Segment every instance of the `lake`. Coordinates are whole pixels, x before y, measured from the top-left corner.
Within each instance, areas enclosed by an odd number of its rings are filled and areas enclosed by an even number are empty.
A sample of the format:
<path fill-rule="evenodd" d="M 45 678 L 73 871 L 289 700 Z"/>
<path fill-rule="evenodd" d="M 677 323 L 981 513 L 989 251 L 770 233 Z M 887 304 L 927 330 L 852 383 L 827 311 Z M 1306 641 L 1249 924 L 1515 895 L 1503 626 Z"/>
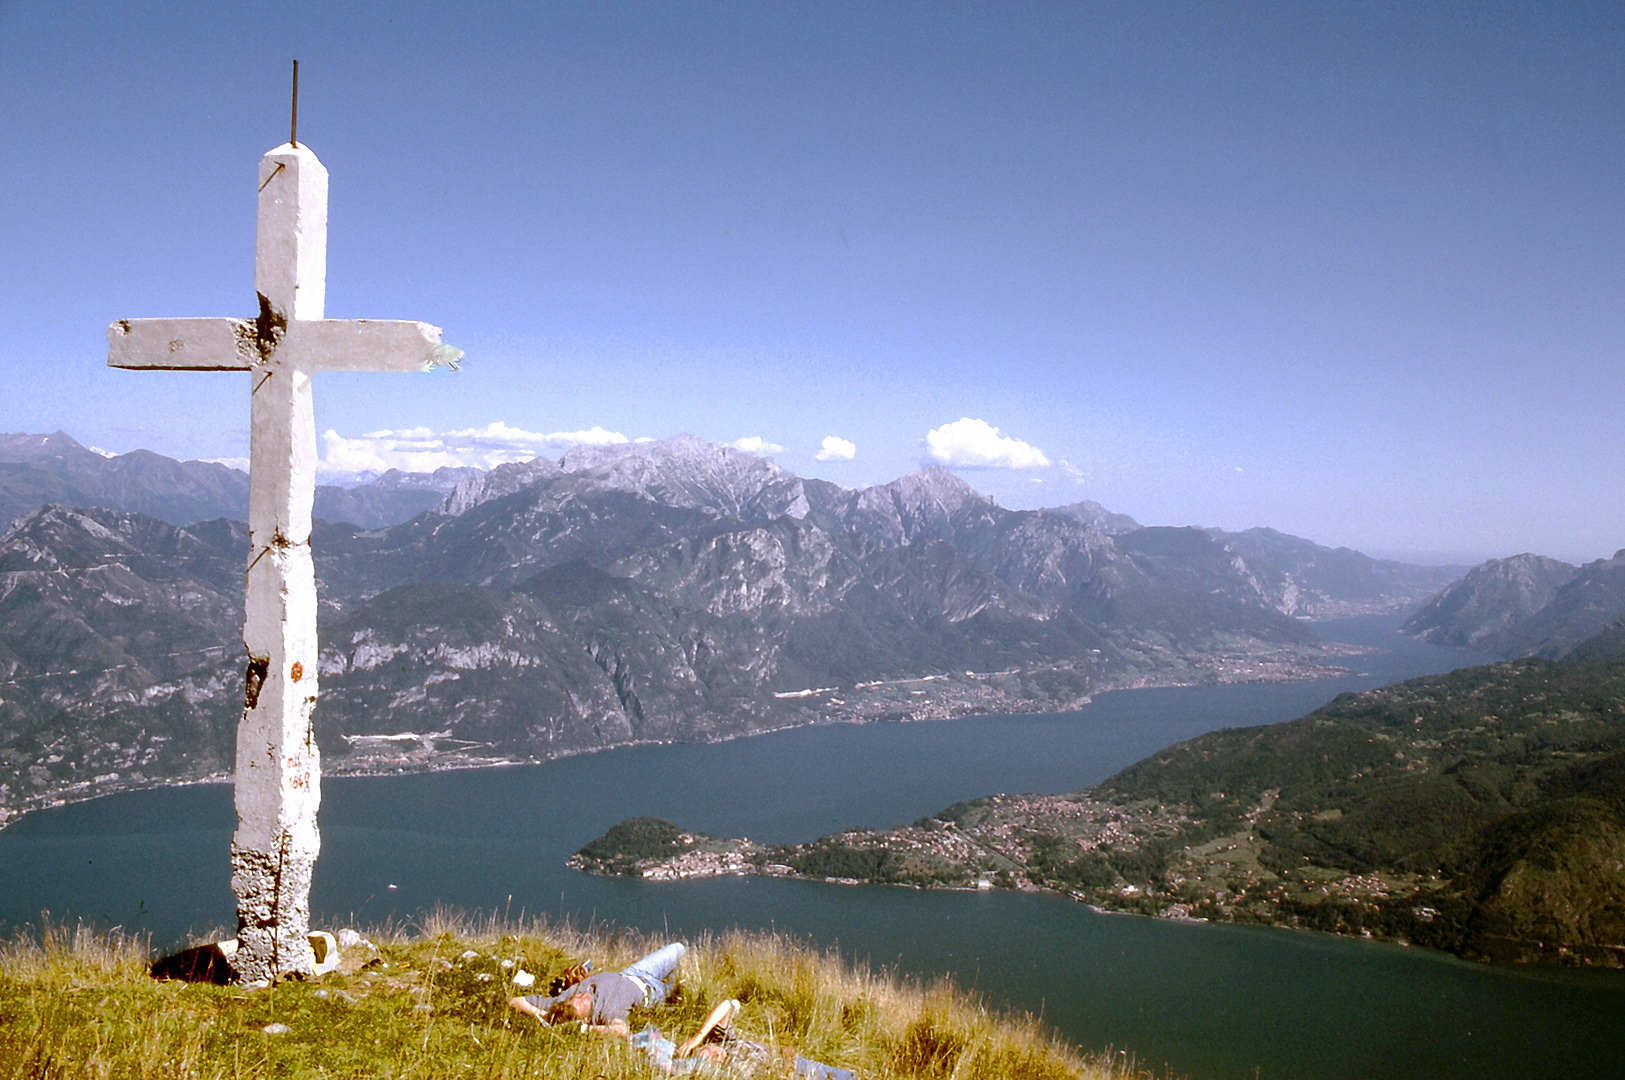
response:
<path fill-rule="evenodd" d="M 321 815 L 323 850 L 311 897 L 318 926 L 407 918 L 437 903 L 473 910 L 562 916 L 690 937 L 725 927 L 775 928 L 912 975 L 947 975 L 1001 1003 L 1033 1011 L 1084 1048 L 1124 1048 L 1145 1063 L 1196 1078 L 1619 1077 L 1625 1060 L 1625 973 L 1474 965 L 1418 949 L 1284 930 L 1189 924 L 1107 915 L 1050 895 L 922 891 L 750 878 L 661 883 L 587 877 L 564 868 L 564 857 L 621 818 L 652 813 L 713 834 L 777 841 L 804 840 L 850 825 L 886 826 L 913 820 L 962 799 L 998 792 L 1060 792 L 1085 787 L 1165 745 L 1220 727 L 1277 722 L 1299 716 L 1339 693 L 1485 660 L 1481 655 L 1423 645 L 1395 635 L 1393 619 L 1355 619 L 1320 625 L 1325 636 L 1387 650 L 1348 662 L 1360 675 L 1311 683 L 1142 690 L 1104 694 L 1078 713 L 917 723 L 820 726 L 719 744 L 636 747 L 533 766 L 385 778 L 328 778 Z M 26 816 L 0 835 L 0 923 L 37 923 L 41 914 L 152 932 L 159 943 L 234 921 L 227 858 L 233 818 L 229 786 L 203 785 L 126 794 Z"/>

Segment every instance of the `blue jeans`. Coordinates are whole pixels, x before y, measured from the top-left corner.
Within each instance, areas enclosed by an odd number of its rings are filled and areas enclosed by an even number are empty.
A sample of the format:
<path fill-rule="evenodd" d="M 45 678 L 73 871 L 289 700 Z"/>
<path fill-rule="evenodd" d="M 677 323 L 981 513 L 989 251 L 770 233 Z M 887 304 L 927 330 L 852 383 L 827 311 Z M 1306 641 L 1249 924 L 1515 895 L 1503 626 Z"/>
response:
<path fill-rule="evenodd" d="M 644 957 L 623 970 L 622 974 L 637 980 L 645 986 L 645 1005 L 657 1005 L 663 1002 L 670 996 L 675 984 L 675 972 L 682 957 L 686 952 L 686 946 L 681 943 L 672 943 Z"/>
<path fill-rule="evenodd" d="M 835 1068 L 797 1055 L 794 1061 L 794 1072 L 799 1077 L 807 1077 L 813 1080 L 853 1080 L 853 1074 L 850 1070 Z"/>

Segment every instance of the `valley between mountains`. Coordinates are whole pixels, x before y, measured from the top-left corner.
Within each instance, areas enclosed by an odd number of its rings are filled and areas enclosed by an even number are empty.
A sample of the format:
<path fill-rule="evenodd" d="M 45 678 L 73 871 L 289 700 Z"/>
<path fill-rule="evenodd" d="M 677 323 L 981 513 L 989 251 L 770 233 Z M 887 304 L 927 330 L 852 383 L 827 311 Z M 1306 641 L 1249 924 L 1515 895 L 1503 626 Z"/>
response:
<path fill-rule="evenodd" d="M 321 697 L 315 718 L 326 773 L 386 773 L 533 761 L 635 743 L 720 740 L 800 724 L 1067 710 L 1108 688 L 1316 678 L 1340 670 L 1349 649 L 1322 641 L 1305 618 L 1409 610 L 1460 576 L 1460 569 L 1389 563 L 1262 529 L 1236 534 L 1193 528 L 1146 528 L 1091 503 L 1038 511 L 1005 510 L 939 466 L 861 491 L 794 476 L 768 460 L 685 436 L 662 442 L 576 449 L 562 459 L 414 476 L 391 473 L 352 490 L 320 489 L 316 511 L 365 521 L 320 521 L 313 536 L 321 601 Z M 60 434 L 0 436 L 0 505 L 19 514 L 0 537 L 0 815 L 134 787 L 228 776 L 242 699 L 242 584 L 247 544 L 242 473 L 143 453 L 102 456 Z"/>
<path fill-rule="evenodd" d="M 1500 651 L 1509 661 L 1344 696 L 1290 724 L 1216 731 L 1157 753 L 1084 793 L 975 797 L 899 830 L 860 830 L 772 848 L 685 832 L 671 822 L 631 821 L 580 852 L 581 868 L 662 878 L 740 872 L 894 884 L 1055 889 L 1107 910 L 1300 926 L 1402 939 L 1473 956 L 1618 965 L 1625 956 L 1625 678 L 1625 552 L 1578 567 L 1525 554 L 1464 570 L 1381 561 L 1275 532 L 1147 527 L 1090 502 L 1033 512 L 1004 509 L 940 466 L 859 491 L 798 477 L 759 456 L 683 436 L 661 442 L 575 449 L 559 460 L 379 478 L 351 489 L 322 488 L 315 534 L 322 643 L 316 729 L 327 774 L 381 774 L 539 761 L 629 744 L 716 741 L 798 725 L 1068 711 L 1109 689 L 1318 678 L 1342 672 L 1360 650 L 1321 639 L 1310 619 L 1410 612 L 1405 631 L 1423 639 Z M 243 694 L 244 476 L 217 464 L 95 453 L 60 435 L 0 437 L 0 508 L 18 512 L 0 538 L 0 816 L 131 788 L 229 776 Z"/>

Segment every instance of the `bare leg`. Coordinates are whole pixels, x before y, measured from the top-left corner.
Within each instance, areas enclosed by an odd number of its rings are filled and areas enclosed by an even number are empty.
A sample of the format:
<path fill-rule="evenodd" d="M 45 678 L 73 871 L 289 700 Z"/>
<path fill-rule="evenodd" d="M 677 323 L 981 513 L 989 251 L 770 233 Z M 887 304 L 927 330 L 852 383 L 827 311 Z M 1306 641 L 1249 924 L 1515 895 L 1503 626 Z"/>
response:
<path fill-rule="evenodd" d="M 741 1003 L 734 999 L 728 999 L 721 1002 L 711 1010 L 697 1031 L 680 1045 L 674 1053 L 674 1057 L 686 1057 L 691 1055 L 714 1029 L 720 1028 L 725 1029 L 741 1008 Z"/>

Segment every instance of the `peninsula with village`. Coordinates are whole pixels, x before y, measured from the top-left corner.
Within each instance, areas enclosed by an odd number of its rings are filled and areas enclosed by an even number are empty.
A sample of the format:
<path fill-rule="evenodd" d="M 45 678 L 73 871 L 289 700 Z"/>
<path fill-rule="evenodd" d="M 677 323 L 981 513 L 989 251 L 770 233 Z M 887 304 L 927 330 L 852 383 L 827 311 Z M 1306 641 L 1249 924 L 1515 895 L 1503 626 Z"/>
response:
<path fill-rule="evenodd" d="M 652 817 L 623 821 L 570 857 L 571 867 L 670 882 L 728 874 L 813 879 L 836 885 L 880 884 L 924 888 L 1048 890 L 1105 910 L 1173 919 L 1229 921 L 1312 929 L 1423 945 L 1478 959 L 1625 967 L 1625 672 L 1625 618 L 1557 662 L 1530 658 L 1423 678 L 1338 698 L 1301 719 L 1271 726 L 1220 730 L 1160 751 L 1088 790 L 1069 794 L 995 795 L 960 803 L 896 829 L 852 829 L 801 843 L 759 844 L 746 838 L 713 838 Z"/>

